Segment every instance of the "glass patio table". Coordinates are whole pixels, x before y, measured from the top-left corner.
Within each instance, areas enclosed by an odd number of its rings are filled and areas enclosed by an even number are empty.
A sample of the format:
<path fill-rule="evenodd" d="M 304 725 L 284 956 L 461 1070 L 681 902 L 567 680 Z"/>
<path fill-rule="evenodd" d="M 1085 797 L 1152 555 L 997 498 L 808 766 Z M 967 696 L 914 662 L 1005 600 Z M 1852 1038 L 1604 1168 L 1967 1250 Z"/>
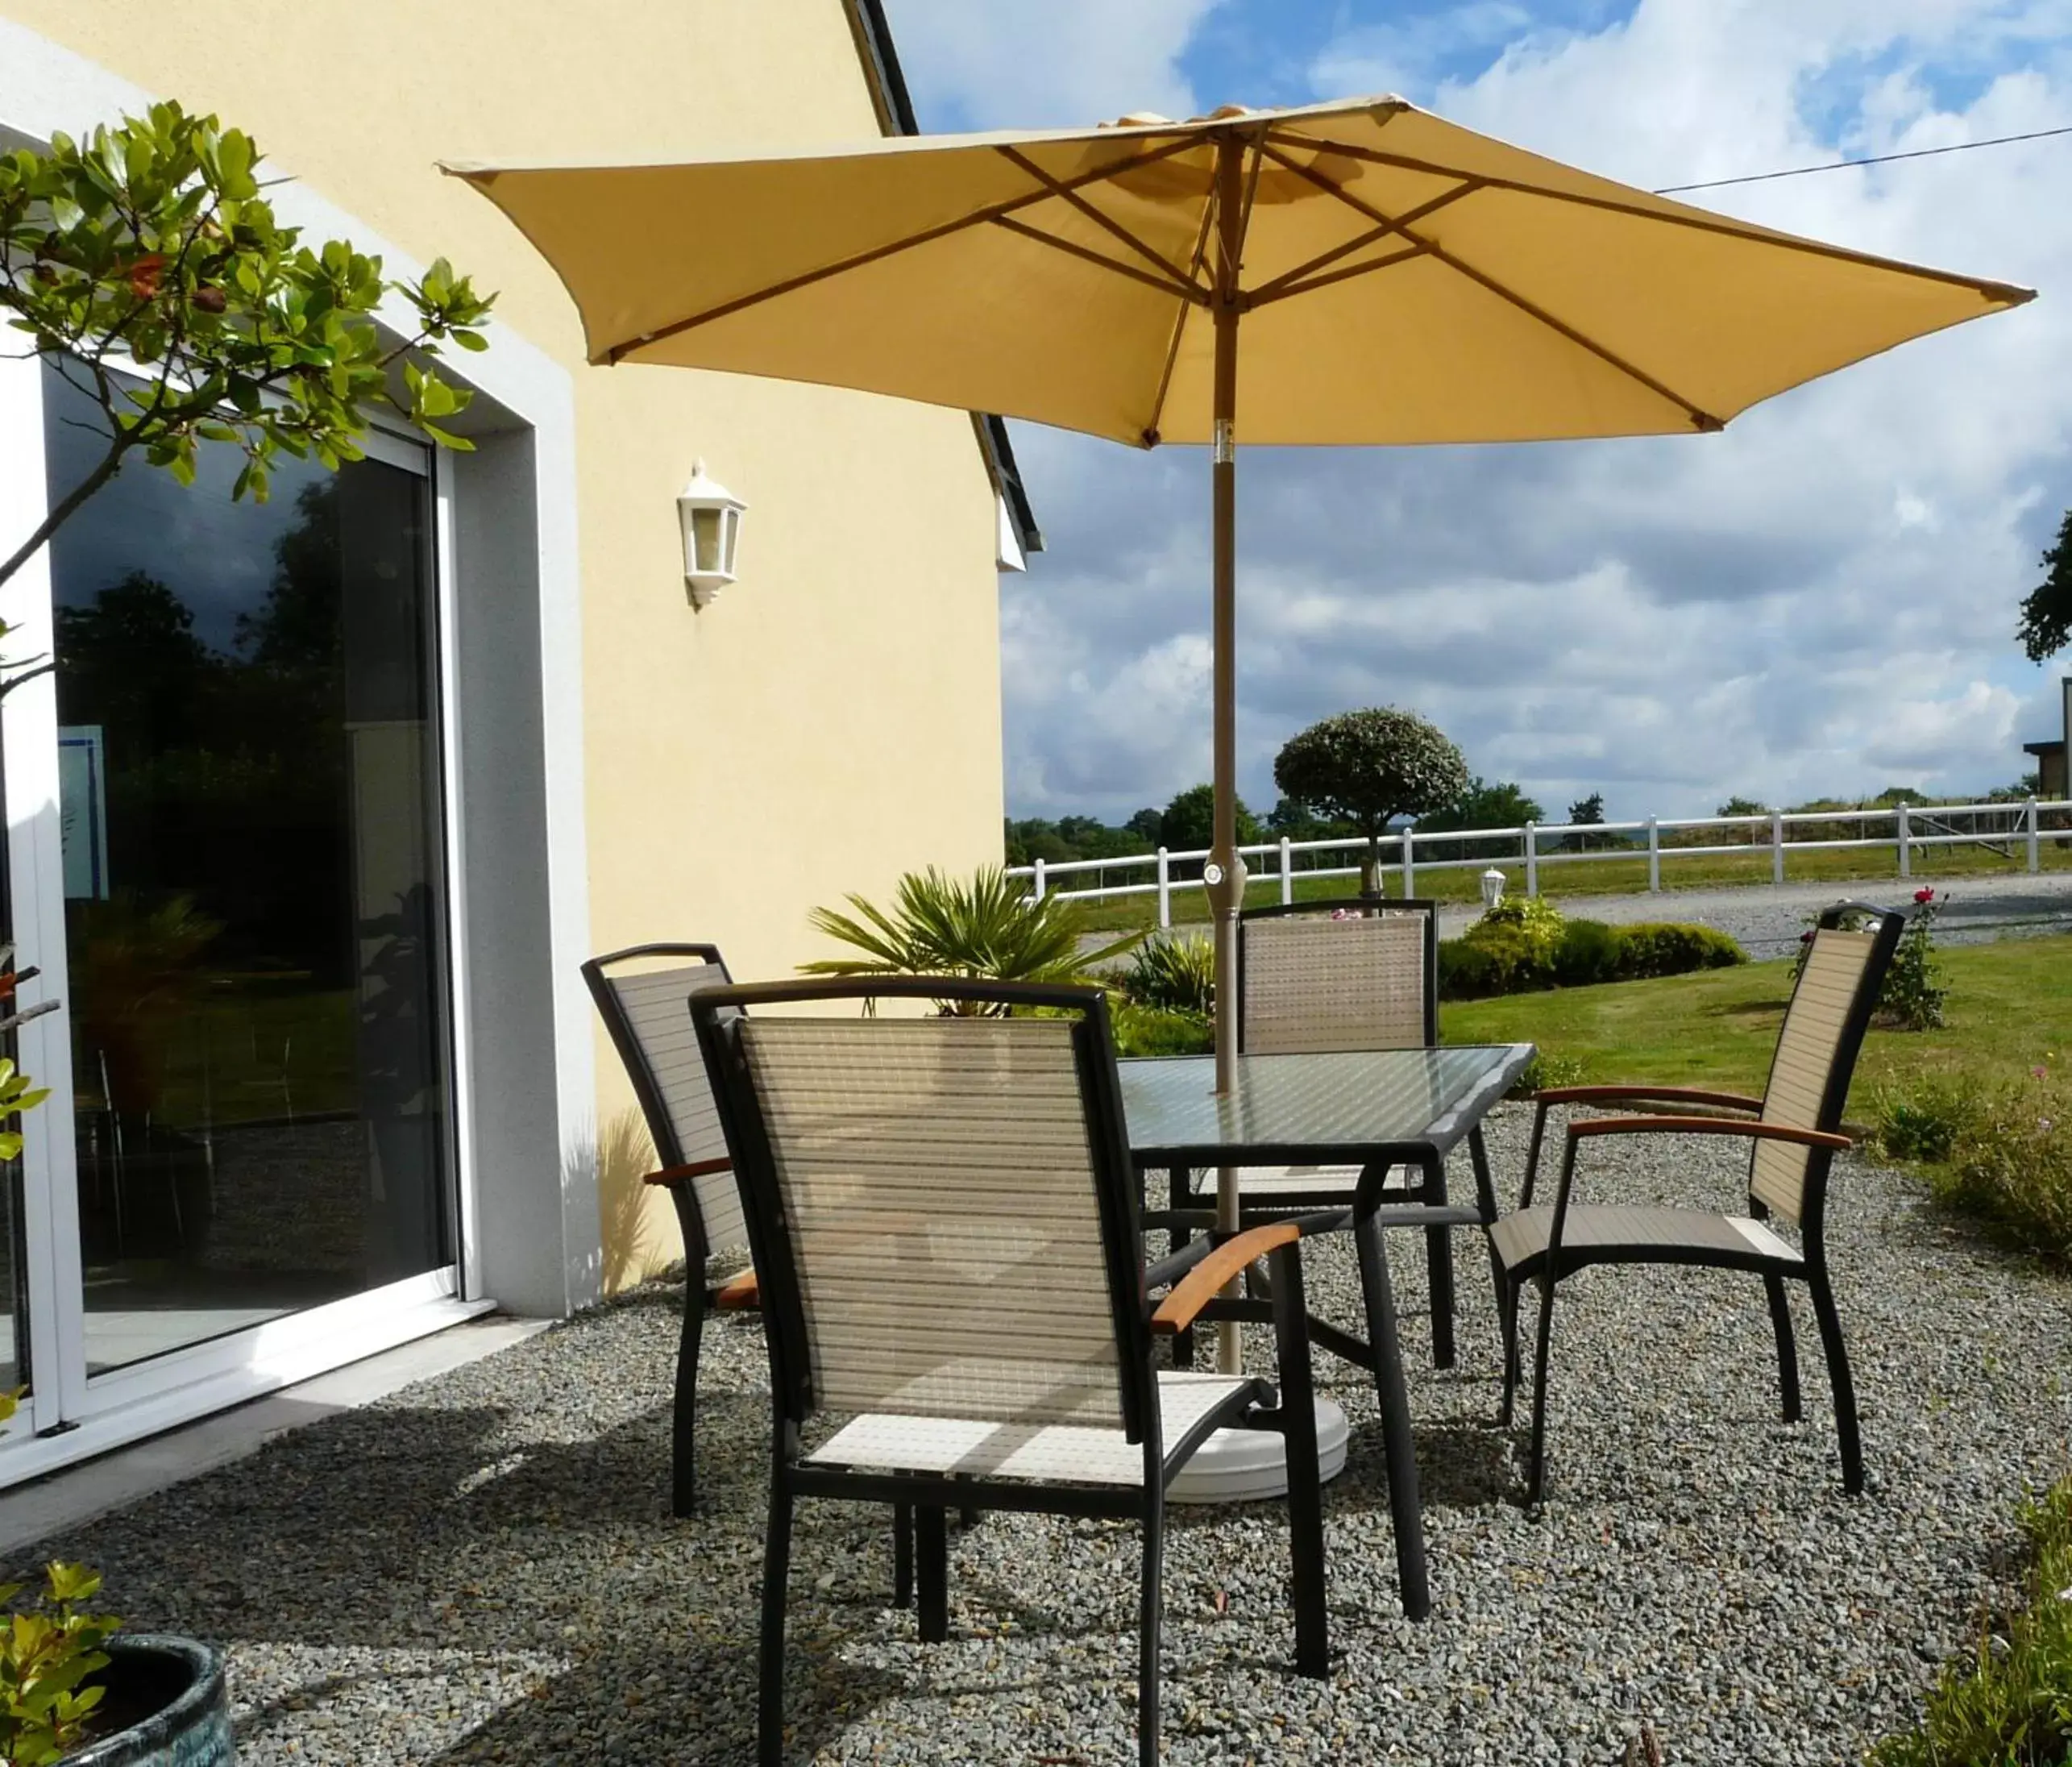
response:
<path fill-rule="evenodd" d="M 1414 1449 L 1395 1310 L 1379 1229 L 1480 1223 L 1494 1205 L 1478 1127 L 1534 1055 L 1532 1044 L 1238 1056 L 1232 1091 L 1216 1096 L 1212 1057 L 1132 1058 L 1119 1063 L 1127 1134 L 1139 1172 L 1163 1168 L 1176 1175 L 1191 1168 L 1349 1165 L 1361 1171 L 1351 1204 L 1328 1212 L 1262 1199 L 1242 1208 L 1242 1223 L 1297 1216 L 1310 1232 L 1353 1229 L 1371 1336 L 1364 1343 L 1318 1320 L 1311 1333 L 1319 1345 L 1372 1370 L 1377 1386 L 1404 1608 L 1414 1619 L 1430 1609 Z M 1477 1207 L 1384 1204 L 1381 1186 L 1391 1166 L 1413 1166 L 1425 1174 L 1427 1195 L 1443 1199 L 1445 1158 L 1466 1140 L 1476 1166 Z M 1264 1311 L 1257 1300 L 1227 1299 L 1211 1303 L 1210 1313 L 1235 1320 Z M 1154 1214 L 1147 1224 L 1197 1224 Z"/>

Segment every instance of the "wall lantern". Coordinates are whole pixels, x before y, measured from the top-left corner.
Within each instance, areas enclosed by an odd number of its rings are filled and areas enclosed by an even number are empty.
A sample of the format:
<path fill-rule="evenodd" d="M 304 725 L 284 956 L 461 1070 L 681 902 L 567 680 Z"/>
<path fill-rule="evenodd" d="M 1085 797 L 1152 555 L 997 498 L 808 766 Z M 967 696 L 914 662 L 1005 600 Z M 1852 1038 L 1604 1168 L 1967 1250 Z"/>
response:
<path fill-rule="evenodd" d="M 734 581 L 737 546 L 745 503 L 706 474 L 704 461 L 696 460 L 691 477 L 677 499 L 684 555 L 684 571 L 689 597 L 693 607 L 702 608 L 725 586 Z"/>
<path fill-rule="evenodd" d="M 1485 909 L 1493 909 L 1501 902 L 1506 877 L 1501 871 L 1493 867 L 1481 874 L 1480 881 L 1481 898 Z"/>

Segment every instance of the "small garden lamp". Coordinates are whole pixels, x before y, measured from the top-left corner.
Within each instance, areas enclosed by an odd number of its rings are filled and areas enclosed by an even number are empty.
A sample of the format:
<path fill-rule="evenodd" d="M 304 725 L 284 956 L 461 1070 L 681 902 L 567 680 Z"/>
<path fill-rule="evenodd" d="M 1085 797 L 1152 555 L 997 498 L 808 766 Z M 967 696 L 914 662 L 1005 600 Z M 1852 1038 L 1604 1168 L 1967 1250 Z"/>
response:
<path fill-rule="evenodd" d="M 741 517 L 747 505 L 707 474 L 703 459 L 696 460 L 691 477 L 677 499 L 683 547 L 685 576 L 692 606 L 702 608 L 735 578 L 736 553 Z"/>
<path fill-rule="evenodd" d="M 1480 883 L 1481 897 L 1485 910 L 1493 908 L 1500 904 L 1503 896 L 1506 875 L 1500 870 L 1492 867 L 1481 874 Z"/>

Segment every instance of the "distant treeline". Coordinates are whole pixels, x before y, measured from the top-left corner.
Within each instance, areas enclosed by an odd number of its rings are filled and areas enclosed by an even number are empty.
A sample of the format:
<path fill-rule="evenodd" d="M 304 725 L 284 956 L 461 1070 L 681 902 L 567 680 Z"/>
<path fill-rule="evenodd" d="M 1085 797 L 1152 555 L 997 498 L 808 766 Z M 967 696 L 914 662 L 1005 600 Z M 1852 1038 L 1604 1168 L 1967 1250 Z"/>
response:
<path fill-rule="evenodd" d="M 1149 855 L 1162 846 L 1170 851 L 1203 850 L 1211 844 L 1212 788 L 1205 783 L 1178 793 L 1163 809 L 1147 806 L 1117 826 L 1087 816 L 1006 820 L 1006 863 L 1015 866 Z M 1544 824 L 1549 820 L 1542 805 L 1514 782 L 1491 782 L 1475 776 L 1454 804 L 1414 822 L 1419 834 Z M 1894 809 L 1901 803 L 1932 811 L 1940 803 L 2018 803 L 2039 788 L 2034 773 L 1978 796 L 1934 799 L 1913 788 L 1894 786 L 1865 798 L 1821 797 L 1797 805 L 1772 806 L 1740 795 L 1730 797 L 1713 813 L 1719 817 L 1754 816 L 1778 809 L 1792 814 Z M 1237 814 L 1239 844 L 1359 838 L 1352 824 L 1321 819 L 1304 806 L 1283 796 L 1262 820 L 1240 800 Z M 1668 845 L 1724 845 L 1768 838 L 1765 830 L 1725 829 L 1678 832 L 1663 838 Z M 1563 838 L 1569 850 L 1614 849 L 1645 842 L 1642 836 L 1579 832 Z M 1569 805 L 1565 821 L 1580 828 L 1607 821 L 1601 792 Z M 1449 842 L 1447 855 L 1469 858 L 1512 856 L 1514 842 Z M 1836 838 L 1816 825 L 1801 825 L 1790 831 L 1796 839 Z M 1837 825 L 1837 834 L 1861 832 L 1851 825 Z"/>

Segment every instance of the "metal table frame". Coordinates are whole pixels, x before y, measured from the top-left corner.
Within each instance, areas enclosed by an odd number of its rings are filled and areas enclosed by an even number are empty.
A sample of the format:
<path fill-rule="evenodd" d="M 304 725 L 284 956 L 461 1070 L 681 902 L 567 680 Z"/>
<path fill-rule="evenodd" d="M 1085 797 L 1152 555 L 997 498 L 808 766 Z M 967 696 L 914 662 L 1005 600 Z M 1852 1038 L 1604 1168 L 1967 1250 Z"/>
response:
<path fill-rule="evenodd" d="M 1140 1173 L 1165 1169 L 1179 1196 L 1190 1169 L 1307 1164 L 1356 1166 L 1361 1171 L 1352 1202 L 1319 1209 L 1298 1194 L 1246 1204 L 1239 1226 L 1295 1217 L 1306 1235 L 1350 1229 L 1354 1234 L 1369 1336 L 1365 1342 L 1312 1316 L 1312 1341 L 1372 1372 L 1376 1382 L 1403 1604 L 1411 1619 L 1422 1619 L 1430 1607 L 1414 1440 L 1393 1292 L 1381 1235 L 1389 1228 L 1484 1227 L 1496 1214 L 1493 1182 L 1479 1125 L 1534 1054 L 1531 1044 L 1331 1054 L 1238 1056 L 1231 1093 L 1215 1096 L 1214 1061 L 1203 1057 L 1137 1058 L 1119 1063 L 1132 1155 Z M 1406 1133 L 1401 1112 L 1387 1122 L 1370 1089 L 1391 1080 L 1451 1066 L 1463 1071 L 1418 1129 Z M 1335 1115 L 1314 1140 L 1272 1108 L 1259 1109 L 1261 1075 L 1330 1087 Z M 1464 1141 L 1469 1145 L 1478 1202 L 1473 1209 L 1445 1204 L 1444 1161 Z M 1146 1211 L 1143 1224 L 1181 1234 L 1219 1231 L 1208 1210 Z M 1423 1204 L 1381 1204 L 1383 1181 L 1395 1165 L 1418 1168 Z M 1256 1291 L 1211 1303 L 1218 1318 L 1267 1320 L 1272 1306 Z M 1462 1058 L 1476 1054 L 1487 1058 L 1478 1069 Z"/>

